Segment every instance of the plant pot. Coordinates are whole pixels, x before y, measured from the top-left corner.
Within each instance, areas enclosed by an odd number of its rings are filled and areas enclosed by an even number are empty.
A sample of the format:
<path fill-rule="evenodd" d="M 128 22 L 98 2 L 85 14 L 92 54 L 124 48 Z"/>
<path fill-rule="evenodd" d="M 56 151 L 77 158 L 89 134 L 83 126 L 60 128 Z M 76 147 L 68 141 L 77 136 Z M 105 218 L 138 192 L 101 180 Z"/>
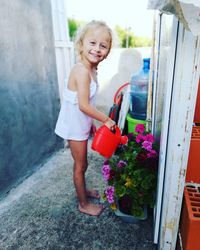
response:
<path fill-rule="evenodd" d="M 147 207 L 144 207 L 144 215 L 142 217 L 138 217 L 131 215 L 126 214 L 121 212 L 119 209 L 115 210 L 115 215 L 117 216 L 123 221 L 127 223 L 137 223 L 142 220 L 146 220 L 147 218 Z"/>

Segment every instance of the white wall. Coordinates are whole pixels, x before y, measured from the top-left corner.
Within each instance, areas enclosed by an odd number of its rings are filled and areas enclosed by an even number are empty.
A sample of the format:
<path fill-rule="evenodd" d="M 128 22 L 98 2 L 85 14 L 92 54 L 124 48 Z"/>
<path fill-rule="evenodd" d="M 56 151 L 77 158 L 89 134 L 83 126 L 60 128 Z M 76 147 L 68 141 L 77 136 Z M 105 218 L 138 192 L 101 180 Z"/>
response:
<path fill-rule="evenodd" d="M 137 72 L 141 69 L 143 63 L 141 58 L 150 58 L 151 54 L 151 48 L 138 48 L 134 49 L 130 48 L 131 49 L 113 49 L 107 59 L 100 64 L 98 70 L 99 92 L 97 98 L 97 106 L 103 111 L 108 113 L 109 109 L 112 105 L 114 96 L 118 88 L 126 82 L 130 81 L 132 75 Z"/>

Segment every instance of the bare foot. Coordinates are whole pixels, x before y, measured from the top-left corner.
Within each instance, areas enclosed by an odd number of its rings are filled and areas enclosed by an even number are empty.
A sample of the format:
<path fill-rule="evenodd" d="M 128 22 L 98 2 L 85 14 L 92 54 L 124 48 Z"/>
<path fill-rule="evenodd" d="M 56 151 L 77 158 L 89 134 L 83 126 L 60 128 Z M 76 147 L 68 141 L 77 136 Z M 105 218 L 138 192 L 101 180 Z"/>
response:
<path fill-rule="evenodd" d="M 89 189 L 87 189 L 86 192 L 88 197 L 98 199 L 100 199 L 100 196 L 97 190 Z"/>
<path fill-rule="evenodd" d="M 87 203 L 86 205 L 82 206 L 79 204 L 78 207 L 79 212 L 87 214 L 93 216 L 99 216 L 105 207 L 101 204 L 95 205 L 97 204 Z"/>
<path fill-rule="evenodd" d="M 101 197 L 97 190 L 91 189 L 87 189 L 86 192 L 87 197 L 89 198 L 100 199 Z M 76 196 L 77 198 L 77 193 Z"/>

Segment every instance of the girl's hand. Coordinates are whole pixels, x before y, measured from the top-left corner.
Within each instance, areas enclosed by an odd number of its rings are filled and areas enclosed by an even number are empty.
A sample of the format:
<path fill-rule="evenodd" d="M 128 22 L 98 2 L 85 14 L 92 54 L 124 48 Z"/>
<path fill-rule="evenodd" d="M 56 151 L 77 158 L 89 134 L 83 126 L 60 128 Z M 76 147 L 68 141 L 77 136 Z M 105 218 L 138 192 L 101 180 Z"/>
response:
<path fill-rule="evenodd" d="M 116 124 L 116 122 L 112 120 L 112 119 L 108 117 L 104 123 L 104 125 L 105 125 L 111 130 L 115 130 Z"/>

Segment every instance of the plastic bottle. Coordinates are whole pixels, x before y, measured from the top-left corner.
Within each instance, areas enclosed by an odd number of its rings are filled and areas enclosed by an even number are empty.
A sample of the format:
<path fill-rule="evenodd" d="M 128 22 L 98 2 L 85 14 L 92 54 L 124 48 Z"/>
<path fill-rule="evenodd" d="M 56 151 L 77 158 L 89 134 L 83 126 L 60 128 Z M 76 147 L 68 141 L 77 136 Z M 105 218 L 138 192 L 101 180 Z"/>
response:
<path fill-rule="evenodd" d="M 130 84 L 131 82 L 130 102 L 130 114 L 132 118 L 140 120 L 146 120 L 147 103 L 148 91 L 149 74 L 150 62 L 150 58 L 144 58 L 143 61 L 143 68 L 138 74 L 134 74 L 131 79 Z"/>

